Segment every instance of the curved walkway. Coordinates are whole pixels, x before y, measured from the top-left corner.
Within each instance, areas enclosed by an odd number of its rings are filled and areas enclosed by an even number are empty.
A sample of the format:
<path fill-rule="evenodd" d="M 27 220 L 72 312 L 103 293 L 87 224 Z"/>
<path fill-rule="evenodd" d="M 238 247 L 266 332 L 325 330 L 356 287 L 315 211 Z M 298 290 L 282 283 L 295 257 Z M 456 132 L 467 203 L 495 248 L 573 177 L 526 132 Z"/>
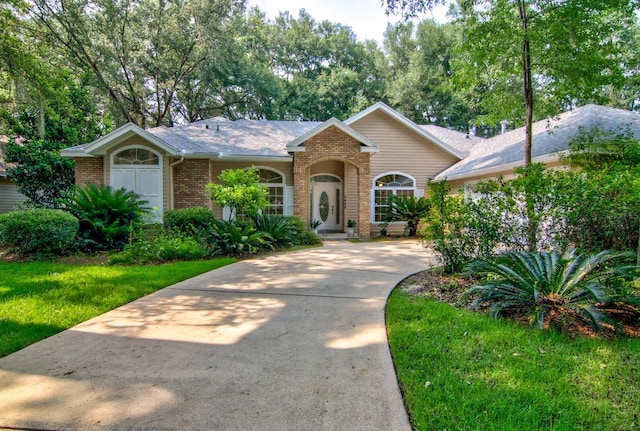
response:
<path fill-rule="evenodd" d="M 424 249 L 414 241 L 356 243 L 337 241 L 318 248 L 243 261 L 181 282 L 79 325 L 0 360 L 0 427 L 68 430 L 410 430 L 388 349 L 384 320 L 384 308 L 389 291 L 404 277 L 425 268 L 432 262 Z"/>

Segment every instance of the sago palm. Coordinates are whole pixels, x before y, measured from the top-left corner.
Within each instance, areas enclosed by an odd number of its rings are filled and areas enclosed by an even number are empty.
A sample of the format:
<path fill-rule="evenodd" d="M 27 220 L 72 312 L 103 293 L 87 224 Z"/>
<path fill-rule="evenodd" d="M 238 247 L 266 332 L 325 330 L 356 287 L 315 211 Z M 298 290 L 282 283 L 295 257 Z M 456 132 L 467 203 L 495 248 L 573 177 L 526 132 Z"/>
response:
<path fill-rule="evenodd" d="M 430 201 L 423 197 L 417 198 L 414 196 L 402 196 L 390 195 L 388 198 L 388 206 L 385 221 L 389 222 L 398 221 L 407 221 L 408 236 L 415 236 L 418 230 L 419 224 L 427 215 L 430 209 Z"/>
<path fill-rule="evenodd" d="M 556 252 L 506 252 L 493 259 L 480 259 L 468 264 L 467 272 L 485 276 L 485 280 L 469 289 L 468 293 L 479 295 L 474 302 L 475 306 L 488 305 L 491 316 L 497 317 L 505 313 L 523 314 L 527 316 L 531 325 L 545 329 L 553 315 L 564 319 L 578 316 L 595 329 L 601 328 L 603 322 L 611 321 L 597 304 L 623 301 L 621 280 L 627 280 L 635 274 L 636 266 L 628 264 L 633 260 L 634 255 L 629 253 L 605 251 L 592 255 L 570 253 L 563 255 Z"/>

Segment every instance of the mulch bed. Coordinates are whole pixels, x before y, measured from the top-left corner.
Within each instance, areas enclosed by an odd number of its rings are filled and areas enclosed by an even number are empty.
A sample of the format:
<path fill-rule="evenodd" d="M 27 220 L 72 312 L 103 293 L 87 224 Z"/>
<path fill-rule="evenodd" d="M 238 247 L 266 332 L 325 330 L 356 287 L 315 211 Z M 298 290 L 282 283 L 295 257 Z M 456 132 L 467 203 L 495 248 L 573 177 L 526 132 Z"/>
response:
<path fill-rule="evenodd" d="M 483 310 L 474 310 L 471 306 L 474 298 L 464 293 L 479 280 L 472 277 L 464 277 L 460 275 L 448 275 L 437 269 L 433 269 L 420 272 L 408 277 L 401 282 L 398 287 L 411 295 L 423 296 L 447 303 L 457 308 L 463 308 L 481 312 Z M 609 327 L 605 330 L 595 331 L 577 315 L 575 319 L 566 319 L 566 316 L 552 313 L 544 329 L 553 327 L 572 337 L 582 336 L 591 337 L 614 338 L 616 334 L 613 327 Z M 611 306 L 603 310 L 615 315 L 621 323 L 620 333 L 633 337 L 640 337 L 640 321 L 637 316 L 638 310 L 628 306 Z M 504 317 L 528 325 L 527 317 L 521 315 L 512 314 Z"/>

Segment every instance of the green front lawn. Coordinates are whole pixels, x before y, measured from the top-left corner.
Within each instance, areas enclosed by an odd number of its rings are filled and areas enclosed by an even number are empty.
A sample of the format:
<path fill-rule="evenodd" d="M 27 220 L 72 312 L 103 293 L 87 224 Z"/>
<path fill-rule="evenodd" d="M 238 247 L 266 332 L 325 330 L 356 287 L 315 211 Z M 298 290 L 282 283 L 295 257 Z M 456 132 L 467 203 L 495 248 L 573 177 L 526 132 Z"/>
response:
<path fill-rule="evenodd" d="M 491 319 L 484 315 L 464 310 L 458 310 L 448 304 L 421 296 L 414 296 L 397 289 L 390 297 L 387 307 L 387 325 L 394 362 L 407 407 L 415 430 L 634 430 L 640 429 L 639 405 L 640 395 L 640 338 L 611 340 L 583 338 L 571 338 L 552 332 L 543 332 L 509 321 Z"/>
<path fill-rule="evenodd" d="M 9 262 L 0 262 L 0 357 L 4 356 L 91 318 L 167 286 L 236 261 L 232 258 L 220 258 L 210 260 L 181 262 L 152 266 L 137 267 L 94 265 L 76 265 L 42 262 L 19 263 Z"/>

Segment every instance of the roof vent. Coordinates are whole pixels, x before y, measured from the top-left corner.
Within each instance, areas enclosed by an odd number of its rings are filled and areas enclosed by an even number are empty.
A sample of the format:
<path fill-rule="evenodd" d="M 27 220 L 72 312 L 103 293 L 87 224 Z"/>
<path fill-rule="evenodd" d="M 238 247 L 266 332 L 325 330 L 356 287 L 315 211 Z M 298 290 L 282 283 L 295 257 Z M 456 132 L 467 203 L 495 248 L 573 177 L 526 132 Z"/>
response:
<path fill-rule="evenodd" d="M 209 125 L 207 124 L 205 124 L 205 128 L 208 129 L 209 129 Z"/>

